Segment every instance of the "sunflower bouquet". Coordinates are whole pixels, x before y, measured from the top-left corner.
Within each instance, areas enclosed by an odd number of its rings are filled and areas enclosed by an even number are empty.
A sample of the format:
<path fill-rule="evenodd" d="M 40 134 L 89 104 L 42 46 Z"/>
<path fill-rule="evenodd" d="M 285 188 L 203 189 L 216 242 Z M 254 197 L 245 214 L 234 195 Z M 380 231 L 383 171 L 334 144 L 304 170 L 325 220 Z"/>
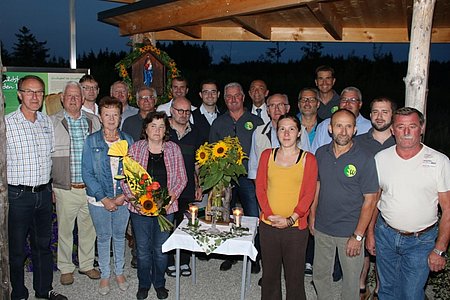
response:
<path fill-rule="evenodd" d="M 238 183 L 238 177 L 247 174 L 242 160 L 247 158 L 237 137 L 227 137 L 214 143 L 206 143 L 199 147 L 196 153 L 196 158 L 199 169 L 199 182 L 205 192 L 209 189 L 208 203 L 206 209 L 206 220 L 210 220 L 211 216 L 225 222 L 229 222 L 229 207 L 231 199 L 231 182 Z M 220 215 L 216 216 L 213 212 L 213 208 L 220 209 Z"/>
<path fill-rule="evenodd" d="M 161 231 L 168 231 L 172 229 L 174 225 L 163 215 L 166 215 L 166 211 L 165 207 L 169 204 L 170 198 L 167 188 L 162 188 L 157 181 L 154 181 L 144 168 L 137 162 L 128 156 L 128 143 L 124 139 L 111 145 L 107 155 L 122 157 L 123 163 L 123 169 L 124 175 L 118 175 L 113 178 L 118 180 L 125 179 L 134 197 L 130 202 L 137 211 L 143 215 L 148 216 L 157 216 Z"/>

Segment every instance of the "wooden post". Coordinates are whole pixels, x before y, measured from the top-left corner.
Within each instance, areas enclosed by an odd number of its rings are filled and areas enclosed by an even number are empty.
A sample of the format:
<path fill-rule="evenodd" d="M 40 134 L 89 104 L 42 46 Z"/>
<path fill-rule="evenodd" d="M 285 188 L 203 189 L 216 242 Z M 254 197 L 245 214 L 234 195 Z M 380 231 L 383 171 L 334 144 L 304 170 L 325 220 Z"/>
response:
<path fill-rule="evenodd" d="M 0 281 L 0 299 L 10 299 L 10 288 L 9 265 L 8 235 L 8 202 L 7 198 L 6 157 L 6 126 L 4 116 L 5 109 L 4 108 L 5 100 L 3 95 L 2 88 L 0 88 L 0 142 L 0 166 Z M 3 66 L 0 54 L 0 78 L 3 78 Z"/>
<path fill-rule="evenodd" d="M 432 24 L 434 9 L 436 0 L 414 0 L 413 6 L 413 10 L 410 47 L 408 62 L 408 68 L 407 75 L 404 80 L 406 86 L 405 101 L 405 105 L 416 108 L 425 115 L 426 113 L 426 104 L 428 88 L 429 58 Z"/>

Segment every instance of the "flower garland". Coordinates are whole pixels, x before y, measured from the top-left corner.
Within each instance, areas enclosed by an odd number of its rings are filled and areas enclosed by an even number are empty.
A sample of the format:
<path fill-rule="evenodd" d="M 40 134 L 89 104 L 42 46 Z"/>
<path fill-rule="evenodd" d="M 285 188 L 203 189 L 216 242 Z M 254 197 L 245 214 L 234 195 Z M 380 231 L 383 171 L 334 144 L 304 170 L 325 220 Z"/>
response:
<path fill-rule="evenodd" d="M 167 79 L 163 94 L 158 97 L 157 105 L 168 102 L 172 97 L 171 90 L 172 82 L 173 78 L 180 76 L 180 72 L 176 66 L 175 61 L 164 51 L 159 49 L 152 45 L 138 44 L 134 44 L 134 50 L 130 53 L 123 59 L 116 64 L 115 67 L 123 81 L 127 84 L 130 91 L 133 91 L 133 83 L 128 71 L 126 70 L 131 67 L 134 62 L 144 54 L 150 52 L 164 64 L 167 69 Z M 131 100 L 134 104 L 136 101 L 134 93 L 129 93 Z"/>

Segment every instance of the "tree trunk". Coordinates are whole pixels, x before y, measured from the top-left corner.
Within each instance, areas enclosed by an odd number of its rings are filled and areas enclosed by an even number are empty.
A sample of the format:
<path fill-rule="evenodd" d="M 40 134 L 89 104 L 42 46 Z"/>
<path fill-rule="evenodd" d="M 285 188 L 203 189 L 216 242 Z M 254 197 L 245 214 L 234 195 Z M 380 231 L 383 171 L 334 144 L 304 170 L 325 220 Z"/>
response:
<path fill-rule="evenodd" d="M 9 259 L 8 242 L 8 207 L 7 194 L 6 161 L 6 128 L 4 116 L 4 107 L 5 101 L 2 90 L 0 87 L 0 142 L 0 166 L 0 281 L 0 299 L 10 299 Z M 3 66 L 0 54 L 0 76 L 3 80 Z"/>
<path fill-rule="evenodd" d="M 408 65 L 407 75 L 404 79 L 406 85 L 405 106 L 414 107 L 426 115 L 426 104 L 428 88 L 429 58 L 433 14 L 436 0 L 414 0 L 413 9 L 411 36 Z"/>

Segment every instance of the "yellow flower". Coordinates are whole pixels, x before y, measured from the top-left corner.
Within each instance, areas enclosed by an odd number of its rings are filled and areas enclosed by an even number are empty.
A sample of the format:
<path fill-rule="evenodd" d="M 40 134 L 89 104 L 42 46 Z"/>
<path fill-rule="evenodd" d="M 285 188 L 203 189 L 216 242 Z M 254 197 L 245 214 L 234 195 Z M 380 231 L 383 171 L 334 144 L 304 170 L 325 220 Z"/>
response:
<path fill-rule="evenodd" d="M 243 150 L 241 149 L 243 148 L 237 150 L 237 158 L 236 162 L 238 165 L 242 165 L 243 160 L 245 156 Z"/>
<path fill-rule="evenodd" d="M 203 144 L 196 152 L 196 160 L 198 161 L 199 165 L 202 165 L 207 162 L 208 158 L 209 158 L 209 154 L 205 146 Z"/>
<path fill-rule="evenodd" d="M 222 141 L 218 141 L 214 146 L 212 150 L 214 158 L 220 158 L 225 156 L 227 151 L 228 151 L 228 147 L 226 143 Z"/>
<path fill-rule="evenodd" d="M 139 201 L 141 205 L 141 213 L 143 213 L 145 215 L 155 215 L 156 212 L 157 214 L 158 208 L 155 202 L 150 199 L 145 195 L 144 195 L 139 198 Z"/>

